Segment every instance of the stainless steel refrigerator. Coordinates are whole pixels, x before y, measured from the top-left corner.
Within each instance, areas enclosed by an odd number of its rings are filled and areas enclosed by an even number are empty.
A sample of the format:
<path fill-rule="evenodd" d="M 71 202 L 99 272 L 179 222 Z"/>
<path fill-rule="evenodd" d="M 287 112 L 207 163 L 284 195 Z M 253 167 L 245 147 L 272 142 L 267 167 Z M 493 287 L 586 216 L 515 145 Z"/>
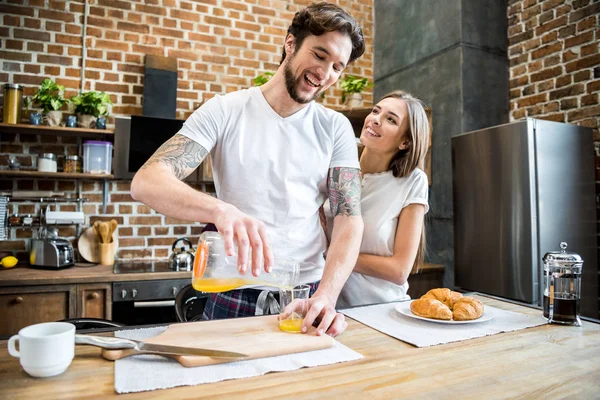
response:
<path fill-rule="evenodd" d="M 598 244 L 595 193 L 595 172 L 592 130 L 574 125 L 533 119 L 526 120 L 457 135 L 452 138 L 455 268 L 455 283 L 457 287 L 539 305 L 543 295 L 543 255 L 549 251 L 560 251 L 560 242 L 568 242 L 567 251 L 578 253 L 583 259 L 581 314 L 598 318 L 599 303 L 598 282 Z"/>

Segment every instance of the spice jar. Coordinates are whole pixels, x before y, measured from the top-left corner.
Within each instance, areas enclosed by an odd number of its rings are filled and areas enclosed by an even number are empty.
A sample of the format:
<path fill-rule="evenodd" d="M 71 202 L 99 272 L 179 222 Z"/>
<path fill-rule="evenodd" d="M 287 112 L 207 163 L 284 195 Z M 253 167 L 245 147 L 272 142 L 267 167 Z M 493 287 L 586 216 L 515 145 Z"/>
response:
<path fill-rule="evenodd" d="M 9 217 L 9 225 L 12 226 L 18 226 L 22 224 L 22 222 L 21 218 L 18 214 L 14 214 Z"/>
<path fill-rule="evenodd" d="M 43 172 L 57 172 L 57 159 L 55 155 L 51 153 L 42 153 L 38 158 L 38 171 Z"/>
<path fill-rule="evenodd" d="M 76 155 L 69 155 L 65 157 L 64 172 L 67 173 L 79 173 L 81 172 L 81 168 L 79 162 L 79 157 Z"/>

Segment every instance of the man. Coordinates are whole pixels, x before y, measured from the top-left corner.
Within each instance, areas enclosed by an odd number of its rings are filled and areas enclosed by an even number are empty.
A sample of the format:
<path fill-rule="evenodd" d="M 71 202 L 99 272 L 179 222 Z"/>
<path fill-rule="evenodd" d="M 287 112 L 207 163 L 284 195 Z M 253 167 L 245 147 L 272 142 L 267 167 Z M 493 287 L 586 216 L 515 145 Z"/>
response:
<path fill-rule="evenodd" d="M 238 270 L 243 275 L 251 265 L 253 275 L 258 276 L 263 268 L 268 273 L 274 261 L 274 255 L 293 258 L 301 262 L 299 283 L 312 285 L 309 308 L 302 327 L 303 333 L 315 322 L 318 336 L 325 333 L 335 336 L 347 327 L 343 314 L 337 314 L 334 307 L 338 296 L 357 259 L 363 228 L 360 212 L 360 172 L 354 135 L 349 121 L 340 114 L 324 107 L 314 101 L 337 80 L 346 66 L 364 53 L 364 37 L 354 18 L 336 5 L 318 2 L 296 13 L 285 40 L 281 65 L 271 80 L 262 86 L 214 97 L 193 113 L 178 133 L 159 148 L 134 177 L 131 188 L 133 198 L 143 202 L 159 212 L 176 218 L 211 223 L 224 235 L 227 254 L 234 255 L 234 241 L 238 247 Z M 266 290 L 242 289 L 210 295 L 205 308 L 204 318 L 212 319 L 261 314 Z M 198 167 L 210 151 L 218 199 L 192 189 L 181 181 Z M 323 256 L 327 242 L 319 222 L 319 209 L 327 195 L 330 199 L 335 224 L 326 263 Z M 252 260 L 247 259 L 251 248 Z"/>

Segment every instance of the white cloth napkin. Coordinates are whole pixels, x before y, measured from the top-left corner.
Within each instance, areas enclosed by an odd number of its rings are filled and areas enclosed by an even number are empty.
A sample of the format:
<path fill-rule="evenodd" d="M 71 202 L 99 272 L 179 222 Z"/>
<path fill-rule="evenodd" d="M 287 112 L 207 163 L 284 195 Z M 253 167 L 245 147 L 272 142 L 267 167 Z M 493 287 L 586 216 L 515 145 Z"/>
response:
<path fill-rule="evenodd" d="M 395 308 L 400 302 L 346 309 L 339 311 L 364 324 L 395 338 L 418 347 L 423 347 L 465 340 L 542 325 L 546 323 L 542 316 L 533 317 L 485 305 L 484 316 L 489 315 L 493 317 L 490 321 L 458 325 L 451 325 L 415 319 L 400 313 Z"/>
<path fill-rule="evenodd" d="M 290 371 L 306 367 L 325 365 L 361 359 L 363 356 L 334 340 L 334 346 L 328 349 L 271 357 L 189 368 L 182 366 L 174 360 L 163 357 L 151 355 L 145 355 L 133 356 L 115 361 L 115 392 L 120 393 L 138 392 L 182 386 L 187 386 L 263 375 L 270 372 Z M 165 331 L 166 327 L 118 331 L 114 333 L 116 337 L 140 340 L 155 336 Z"/>

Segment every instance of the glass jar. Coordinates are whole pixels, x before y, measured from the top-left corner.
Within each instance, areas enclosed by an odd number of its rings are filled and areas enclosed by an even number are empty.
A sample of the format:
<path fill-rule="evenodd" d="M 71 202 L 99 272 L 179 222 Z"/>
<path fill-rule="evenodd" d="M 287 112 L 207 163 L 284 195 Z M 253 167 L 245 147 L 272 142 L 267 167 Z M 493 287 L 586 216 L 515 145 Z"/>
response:
<path fill-rule="evenodd" d="M 249 267 L 244 275 L 240 274 L 237 267 L 237 247 L 234 252 L 235 256 L 228 256 L 225 251 L 223 236 L 217 232 L 208 231 L 201 234 L 199 240 L 194 259 L 194 264 L 192 280 L 192 286 L 198 291 L 211 293 L 228 291 L 248 285 L 278 287 L 291 287 L 295 286 L 299 276 L 299 263 L 293 259 L 275 257 L 274 264 L 268 274 L 263 269 L 258 277 L 253 276 Z M 251 253 L 248 260 L 252 260 Z"/>
<path fill-rule="evenodd" d="M 69 155 L 65 157 L 64 172 L 67 173 L 79 173 L 81 172 L 81 168 L 79 162 L 79 156 L 75 155 Z"/>
<path fill-rule="evenodd" d="M 19 124 L 21 121 L 21 117 L 23 86 L 16 84 L 8 84 L 8 83 L 3 86 L 3 94 L 4 98 L 3 107 L 3 123 L 10 124 Z"/>
<path fill-rule="evenodd" d="M 580 313 L 581 285 L 581 276 L 583 263 L 583 259 L 577 254 L 566 251 L 567 243 L 560 243 L 561 251 L 554 251 L 546 253 L 543 258 L 544 268 L 543 316 L 551 323 L 581 326 Z"/>
<path fill-rule="evenodd" d="M 43 172 L 57 172 L 57 159 L 55 155 L 51 153 L 42 153 L 38 158 L 38 171 Z"/>

